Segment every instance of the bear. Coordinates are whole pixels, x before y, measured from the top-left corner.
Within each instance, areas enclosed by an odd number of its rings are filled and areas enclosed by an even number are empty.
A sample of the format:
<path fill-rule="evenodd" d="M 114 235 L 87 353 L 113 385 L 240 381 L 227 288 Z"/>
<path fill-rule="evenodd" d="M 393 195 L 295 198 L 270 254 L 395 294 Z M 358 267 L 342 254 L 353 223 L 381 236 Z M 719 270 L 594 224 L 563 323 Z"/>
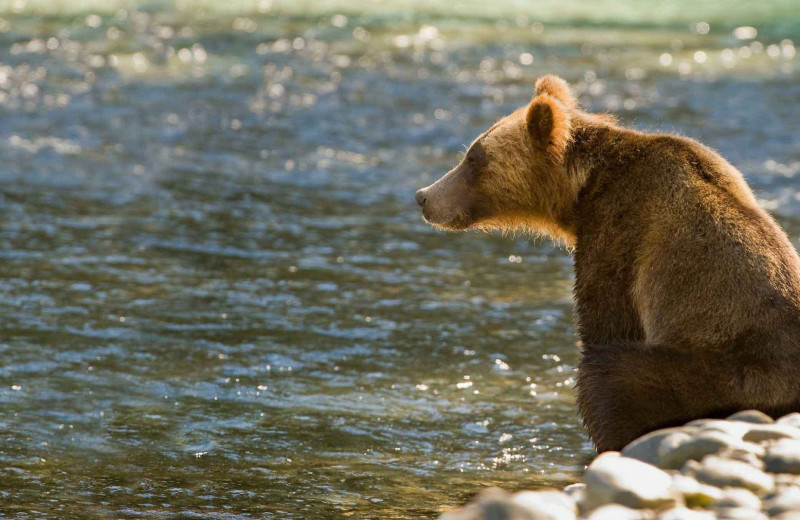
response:
<path fill-rule="evenodd" d="M 431 185 L 414 194 L 427 223 L 444 230 L 521 230 L 547 235 L 572 248 L 575 275 L 573 293 L 580 352 L 576 384 L 578 411 L 597 451 L 619 450 L 644 433 L 701 418 L 721 418 L 744 409 L 758 409 L 774 417 L 800 409 L 800 258 L 781 228 L 759 205 L 741 173 L 718 154 L 692 138 L 662 133 L 647 133 L 622 126 L 614 115 L 585 112 L 565 81 L 551 74 L 536 81 L 532 102 L 500 120 L 476 138 L 459 164 Z"/>

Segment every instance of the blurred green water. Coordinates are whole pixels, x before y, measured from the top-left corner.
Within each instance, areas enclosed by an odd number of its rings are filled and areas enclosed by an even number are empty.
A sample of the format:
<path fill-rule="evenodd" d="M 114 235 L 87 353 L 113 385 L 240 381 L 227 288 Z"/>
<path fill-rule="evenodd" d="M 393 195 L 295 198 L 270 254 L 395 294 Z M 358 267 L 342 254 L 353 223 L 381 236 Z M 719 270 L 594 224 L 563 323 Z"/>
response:
<path fill-rule="evenodd" d="M 336 14 L 354 14 L 379 17 L 402 17 L 408 19 L 421 19 L 427 16 L 439 16 L 455 20 L 468 18 L 499 19 L 512 19 L 523 13 L 541 22 L 566 22 L 572 24 L 582 22 L 663 25 L 684 22 L 740 23 L 746 21 L 752 24 L 776 23 L 797 24 L 800 7 L 793 0 L 772 0 L 766 3 L 717 0 L 705 2 L 689 0 L 675 0 L 667 2 L 655 2 L 651 0 L 601 0 L 589 2 L 582 0 L 507 0 L 489 3 L 478 0 L 466 0 L 455 4 L 440 0 L 233 0 L 226 2 L 210 0 L 72 0 L 3 0 L 0 4 L 0 12 L 29 15 L 50 16 L 99 13 L 111 14 L 121 9 L 130 10 L 140 9 L 152 12 L 167 12 L 188 18 L 211 15 L 300 16 L 328 16 Z"/>
<path fill-rule="evenodd" d="M 454 165 L 467 142 L 502 115 L 527 101 L 537 76 L 557 72 L 572 82 L 586 107 L 612 111 L 639 128 L 682 131 L 715 147 L 744 171 L 764 206 L 775 212 L 797 244 L 800 211 L 795 176 L 800 169 L 797 3 L 793 2 L 489 2 L 409 2 L 68 2 L 39 0 L 0 2 L 0 349 L 5 363 L 0 367 L 0 511 L 12 518 L 127 517 L 282 518 L 430 518 L 488 484 L 527 488 L 572 482 L 592 453 L 576 417 L 572 387 L 577 359 L 570 302 L 571 262 L 567 252 L 531 238 L 439 234 L 421 222 L 412 193 Z"/>

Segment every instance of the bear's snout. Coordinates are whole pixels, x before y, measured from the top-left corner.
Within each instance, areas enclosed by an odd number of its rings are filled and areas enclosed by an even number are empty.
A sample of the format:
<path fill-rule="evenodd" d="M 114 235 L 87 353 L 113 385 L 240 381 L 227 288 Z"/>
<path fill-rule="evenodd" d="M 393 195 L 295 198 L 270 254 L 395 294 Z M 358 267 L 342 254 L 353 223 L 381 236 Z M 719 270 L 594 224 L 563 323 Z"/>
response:
<path fill-rule="evenodd" d="M 419 206 L 424 207 L 425 203 L 427 200 L 426 194 L 426 190 L 427 189 L 424 188 L 417 190 L 415 194 L 415 199 Z"/>
<path fill-rule="evenodd" d="M 422 209 L 424 219 L 430 224 L 441 229 L 456 230 L 466 229 L 472 223 L 469 217 L 468 198 L 465 184 L 459 175 L 459 171 L 453 170 L 433 184 L 418 190 L 415 194 L 415 200 Z"/>

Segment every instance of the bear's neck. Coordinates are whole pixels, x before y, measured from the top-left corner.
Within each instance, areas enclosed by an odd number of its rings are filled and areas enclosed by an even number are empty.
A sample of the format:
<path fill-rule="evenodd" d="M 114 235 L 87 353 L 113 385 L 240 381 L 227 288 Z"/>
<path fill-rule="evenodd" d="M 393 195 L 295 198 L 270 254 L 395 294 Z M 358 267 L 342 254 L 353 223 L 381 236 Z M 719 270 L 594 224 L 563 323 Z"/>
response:
<path fill-rule="evenodd" d="M 576 194 L 575 204 L 580 204 L 581 200 L 594 193 L 604 184 L 611 180 L 609 174 L 620 170 L 611 166 L 620 164 L 624 159 L 621 152 L 625 149 L 624 144 L 637 132 L 622 127 L 609 125 L 598 125 L 577 120 L 574 129 L 573 138 L 565 155 L 565 165 L 568 173 L 579 180 L 580 188 Z"/>
<path fill-rule="evenodd" d="M 613 180 L 609 175 L 620 168 L 610 168 L 613 164 L 618 164 L 622 159 L 620 152 L 629 134 L 634 135 L 637 132 L 594 118 L 589 113 L 585 118 L 579 117 L 572 120 L 573 130 L 572 139 L 565 153 L 564 160 L 564 167 L 572 182 L 573 190 L 571 203 L 561 208 L 557 217 L 557 226 L 561 231 L 560 238 L 573 246 L 578 238 L 580 209 L 582 205 L 602 192 L 602 187 Z"/>
<path fill-rule="evenodd" d="M 572 138 L 566 150 L 561 168 L 569 181 L 560 190 L 565 196 L 552 203 L 546 216 L 532 224 L 531 228 L 544 233 L 570 247 L 576 245 L 580 228 L 580 215 L 586 213 L 580 209 L 586 205 L 587 199 L 593 198 L 610 179 L 608 173 L 615 170 L 608 167 L 620 160 L 620 146 L 625 140 L 625 134 L 636 132 L 617 126 L 604 118 L 588 114 L 582 114 L 572 120 Z"/>
<path fill-rule="evenodd" d="M 599 125 L 577 119 L 573 123 L 573 133 L 571 142 L 565 154 L 565 164 L 569 173 L 581 177 L 586 185 L 599 167 L 607 164 L 615 153 L 621 141 L 622 136 L 627 130 L 620 127 L 605 125 Z"/>

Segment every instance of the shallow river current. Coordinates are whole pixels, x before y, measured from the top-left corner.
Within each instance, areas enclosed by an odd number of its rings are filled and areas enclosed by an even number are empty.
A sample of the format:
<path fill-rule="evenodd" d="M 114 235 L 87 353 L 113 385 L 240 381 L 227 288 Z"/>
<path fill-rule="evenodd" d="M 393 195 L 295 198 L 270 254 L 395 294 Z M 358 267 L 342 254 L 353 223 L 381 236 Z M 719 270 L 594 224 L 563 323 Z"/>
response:
<path fill-rule="evenodd" d="M 0 511 L 12 518 L 431 518 L 489 484 L 520 490 L 575 482 L 593 452 L 577 416 L 573 389 L 577 356 L 571 301 L 572 270 L 570 252 L 536 237 L 438 233 L 423 223 L 412 194 L 455 164 L 469 142 L 496 119 L 528 101 L 537 76 L 556 72 L 572 82 L 585 107 L 617 112 L 625 123 L 641 129 L 676 131 L 703 140 L 742 170 L 761 201 L 800 245 L 800 57 L 800 5 L 796 1 L 728 2 L 589 2 L 302 1 L 0 1 Z"/>

